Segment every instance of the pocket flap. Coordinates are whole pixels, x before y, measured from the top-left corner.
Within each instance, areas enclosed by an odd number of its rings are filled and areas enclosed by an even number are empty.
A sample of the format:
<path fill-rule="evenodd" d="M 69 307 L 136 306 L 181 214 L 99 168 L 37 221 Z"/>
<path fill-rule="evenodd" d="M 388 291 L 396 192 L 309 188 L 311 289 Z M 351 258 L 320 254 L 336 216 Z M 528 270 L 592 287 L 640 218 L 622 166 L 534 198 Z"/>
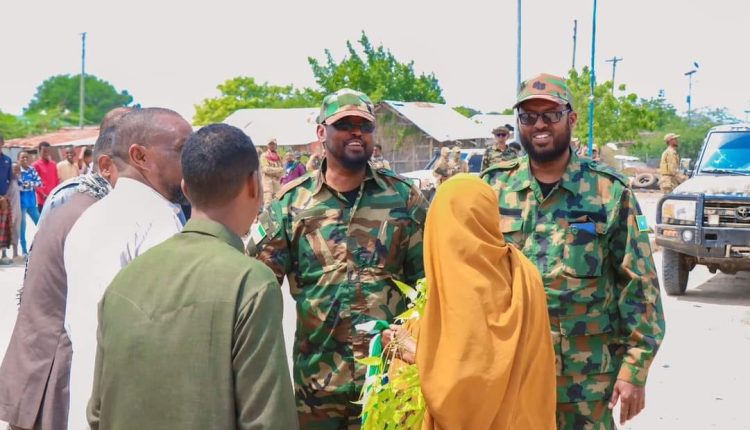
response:
<path fill-rule="evenodd" d="M 500 223 L 501 233 L 510 233 L 522 230 L 523 224 L 523 218 L 517 218 L 506 216 L 501 216 Z"/>

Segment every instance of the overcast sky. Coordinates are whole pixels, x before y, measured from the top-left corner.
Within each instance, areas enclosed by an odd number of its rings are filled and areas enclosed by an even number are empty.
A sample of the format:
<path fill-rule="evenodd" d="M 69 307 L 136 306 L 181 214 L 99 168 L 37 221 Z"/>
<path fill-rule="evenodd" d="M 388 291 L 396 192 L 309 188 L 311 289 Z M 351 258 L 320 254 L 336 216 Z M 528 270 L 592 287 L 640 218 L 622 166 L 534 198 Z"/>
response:
<path fill-rule="evenodd" d="M 413 60 L 418 72 L 435 72 L 449 106 L 466 105 L 487 112 L 512 106 L 516 81 L 516 0 L 479 1 L 385 0 L 361 3 L 334 0 L 308 2 L 215 0 L 195 3 L 159 0 L 118 2 L 85 0 L 55 1 L 1 0 L 0 5 L 0 41 L 0 111 L 19 115 L 34 95 L 36 87 L 51 75 L 80 72 L 80 32 L 87 31 L 87 72 L 113 83 L 118 90 L 127 89 L 141 105 L 170 107 L 192 120 L 193 105 L 218 94 L 216 85 L 234 76 L 251 76 L 270 83 L 316 86 L 306 57 L 322 58 L 324 49 L 329 48 L 338 60 L 345 54 L 345 40 L 356 40 L 363 29 L 374 44 L 383 44 L 401 61 Z M 750 15 L 750 2 L 735 0 L 690 1 L 678 0 L 598 0 L 596 69 L 598 82 L 611 79 L 612 67 L 605 60 L 614 56 L 624 58 L 617 66 L 616 81 L 644 98 L 656 97 L 660 88 L 679 111 L 685 111 L 688 80 L 684 75 L 696 60 L 700 67 L 693 80 L 693 107 L 725 107 L 742 119 L 750 105 L 750 87 L 744 80 L 749 69 L 745 26 Z M 571 67 L 573 22 L 578 20 L 577 68 L 590 64 L 593 0 L 523 0 L 522 76 L 545 72 L 564 75 Z"/>

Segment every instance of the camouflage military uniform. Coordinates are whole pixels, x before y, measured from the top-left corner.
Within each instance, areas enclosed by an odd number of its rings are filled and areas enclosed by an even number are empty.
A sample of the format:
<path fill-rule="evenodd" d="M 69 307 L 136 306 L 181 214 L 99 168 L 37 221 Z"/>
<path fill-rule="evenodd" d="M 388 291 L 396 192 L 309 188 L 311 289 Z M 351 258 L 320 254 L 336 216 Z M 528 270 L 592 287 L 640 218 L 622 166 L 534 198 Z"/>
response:
<path fill-rule="evenodd" d="M 298 317 L 293 352 L 293 375 L 301 429 L 335 430 L 359 428 L 361 407 L 352 403 L 358 400 L 365 376 L 365 367 L 354 360 L 368 356 L 369 334 L 357 330 L 355 326 L 374 320 L 391 320 L 406 309 L 405 299 L 393 283 L 393 278 L 411 284 L 423 276 L 422 233 L 427 204 L 419 191 L 406 180 L 389 170 L 366 168 L 366 178 L 353 205 L 341 194 L 328 187 L 325 182 L 326 160 L 316 174 L 300 178 L 286 185 L 272 205 L 270 215 L 263 216 L 261 222 L 267 226 L 268 242 L 259 246 L 258 258 L 273 269 L 280 281 L 287 274 Z"/>
<path fill-rule="evenodd" d="M 487 148 L 483 156 L 482 163 L 482 170 L 485 170 L 492 166 L 501 162 L 511 160 L 517 158 L 519 155 L 517 151 L 509 146 L 506 146 L 505 150 L 500 150 L 494 143 L 492 146 Z"/>
<path fill-rule="evenodd" d="M 382 156 L 378 157 L 373 156 L 372 158 L 371 156 L 370 162 L 374 170 L 383 169 L 387 169 L 391 170 L 390 163 L 385 159 Z"/>
<path fill-rule="evenodd" d="M 453 169 L 454 166 L 449 157 L 450 151 L 447 147 L 443 147 L 441 151 L 440 157 L 435 164 L 433 168 L 433 175 L 436 179 L 438 186 L 451 177 L 455 172 Z"/>
<path fill-rule="evenodd" d="M 457 146 L 452 149 L 452 156 L 449 162 L 449 167 L 454 175 L 460 173 L 469 173 L 469 168 L 468 163 L 464 160 L 461 159 L 461 154 L 460 147 Z"/>
<path fill-rule="evenodd" d="M 662 153 L 660 164 L 660 189 L 665 193 L 671 193 L 682 181 L 679 172 L 680 157 L 675 148 L 670 146 Z"/>
<path fill-rule="evenodd" d="M 493 166 L 483 173 L 483 179 L 498 191 L 502 230 L 506 240 L 520 249 L 540 270 L 545 286 L 556 358 L 558 413 L 558 429 L 614 429 L 611 411 L 607 407 L 616 378 L 644 386 L 650 364 L 664 335 L 664 323 L 657 276 L 647 234 L 639 229 L 637 220 L 640 210 L 635 198 L 623 179 L 607 167 L 571 153 L 569 164 L 559 184 L 544 198 L 538 183 L 531 173 L 527 156 Z"/>
<path fill-rule="evenodd" d="M 273 199 L 281 188 L 281 178 L 285 172 L 283 165 L 283 161 L 280 160 L 276 161 L 270 160 L 268 156 L 268 151 L 264 151 L 260 156 L 260 162 L 264 195 L 264 206 L 268 207 Z"/>

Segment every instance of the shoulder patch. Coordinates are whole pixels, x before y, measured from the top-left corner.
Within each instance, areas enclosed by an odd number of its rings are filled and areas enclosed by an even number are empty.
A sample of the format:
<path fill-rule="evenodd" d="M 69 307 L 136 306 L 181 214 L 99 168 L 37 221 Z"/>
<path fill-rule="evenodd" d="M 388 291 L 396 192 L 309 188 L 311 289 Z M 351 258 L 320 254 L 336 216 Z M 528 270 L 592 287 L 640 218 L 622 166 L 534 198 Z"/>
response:
<path fill-rule="evenodd" d="M 518 167 L 520 163 L 518 158 L 510 160 L 506 160 L 499 163 L 493 165 L 483 171 L 480 172 L 480 177 L 484 176 L 498 170 L 511 170 Z"/>
<path fill-rule="evenodd" d="M 283 196 L 288 192 L 311 179 L 313 175 L 309 172 L 304 175 L 289 182 L 281 187 L 276 198 L 279 199 Z"/>
<path fill-rule="evenodd" d="M 594 171 L 604 174 L 613 178 L 620 182 L 627 187 L 628 185 L 628 181 L 626 177 L 616 171 L 612 168 L 599 162 L 591 160 L 586 160 L 589 167 Z M 584 163 L 583 158 L 580 163 Z"/>

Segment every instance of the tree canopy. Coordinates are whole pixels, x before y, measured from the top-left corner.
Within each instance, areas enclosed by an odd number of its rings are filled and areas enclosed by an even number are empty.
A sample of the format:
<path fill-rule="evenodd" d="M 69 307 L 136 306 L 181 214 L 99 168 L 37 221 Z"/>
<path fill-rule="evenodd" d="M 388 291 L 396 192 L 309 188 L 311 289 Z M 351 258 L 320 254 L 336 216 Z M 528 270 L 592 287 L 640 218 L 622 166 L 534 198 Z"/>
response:
<path fill-rule="evenodd" d="M 51 111 L 56 109 L 65 114 L 66 118 L 77 122 L 80 104 L 80 75 L 57 75 L 47 79 L 37 88 L 36 93 L 25 110 L 26 114 L 31 114 Z M 85 88 L 84 124 L 98 124 L 107 112 L 115 107 L 126 106 L 133 102 L 133 97 L 125 90 L 118 92 L 110 83 L 92 75 L 86 75 L 84 82 Z"/>
<path fill-rule="evenodd" d="M 330 50 L 326 49 L 324 62 L 309 56 L 308 60 L 317 82 L 325 93 L 330 93 L 345 87 L 364 92 L 376 103 L 383 100 L 418 101 L 445 103 L 438 81 L 434 74 L 417 74 L 414 69 L 414 62 L 402 63 L 388 50 L 381 46 L 373 47 L 364 31 L 358 41 L 364 56 L 361 56 L 350 41 L 346 42 L 348 55 L 339 62 L 334 60 Z"/>
<path fill-rule="evenodd" d="M 293 85 L 279 86 L 266 83 L 257 83 L 253 77 L 234 77 L 217 86 L 221 96 L 214 98 L 206 99 L 199 105 L 195 105 L 196 111 L 193 121 L 196 125 L 200 125 L 222 121 L 236 110 L 248 108 L 281 108 L 314 107 L 319 106 L 322 101 L 323 95 L 318 91 L 307 88 L 297 89 Z"/>

